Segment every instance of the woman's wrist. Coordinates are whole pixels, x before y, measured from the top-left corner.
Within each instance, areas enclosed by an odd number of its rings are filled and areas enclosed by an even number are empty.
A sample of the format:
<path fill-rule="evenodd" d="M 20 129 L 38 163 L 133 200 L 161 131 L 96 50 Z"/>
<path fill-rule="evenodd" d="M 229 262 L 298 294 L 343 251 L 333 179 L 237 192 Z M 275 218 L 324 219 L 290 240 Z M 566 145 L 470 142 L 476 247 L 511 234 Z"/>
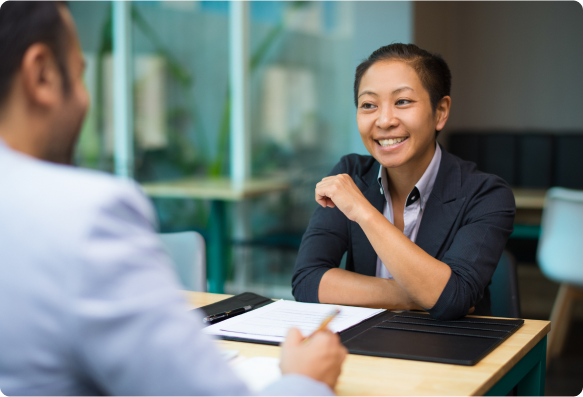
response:
<path fill-rule="evenodd" d="M 354 221 L 360 225 L 361 227 L 373 221 L 374 217 L 379 215 L 380 213 L 367 199 L 362 205 L 358 212 L 356 214 Z"/>

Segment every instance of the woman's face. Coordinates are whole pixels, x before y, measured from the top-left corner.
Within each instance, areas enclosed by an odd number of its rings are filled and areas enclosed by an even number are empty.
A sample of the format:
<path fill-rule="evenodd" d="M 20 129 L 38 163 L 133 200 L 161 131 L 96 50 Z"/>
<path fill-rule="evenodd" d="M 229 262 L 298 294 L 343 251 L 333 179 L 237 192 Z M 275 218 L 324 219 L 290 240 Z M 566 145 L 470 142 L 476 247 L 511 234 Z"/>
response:
<path fill-rule="evenodd" d="M 443 129 L 449 113 L 450 98 L 446 97 L 439 102 L 436 112 L 432 110 L 429 94 L 423 86 L 415 70 L 404 62 L 398 61 L 379 61 L 372 65 L 363 75 L 360 84 L 358 95 L 357 124 L 362 139 L 369 153 L 386 168 L 408 167 L 427 166 L 433 156 L 435 148 L 435 131 Z"/>

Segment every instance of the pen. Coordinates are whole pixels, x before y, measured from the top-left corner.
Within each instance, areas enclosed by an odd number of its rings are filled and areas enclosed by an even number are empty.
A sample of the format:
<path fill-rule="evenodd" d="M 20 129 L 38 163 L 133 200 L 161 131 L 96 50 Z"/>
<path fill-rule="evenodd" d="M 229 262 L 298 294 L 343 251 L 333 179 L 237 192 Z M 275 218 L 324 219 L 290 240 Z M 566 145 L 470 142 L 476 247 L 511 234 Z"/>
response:
<path fill-rule="evenodd" d="M 229 311 L 224 312 L 207 316 L 207 317 L 203 318 L 203 322 L 212 324 L 219 321 L 230 318 L 243 313 L 252 309 L 252 305 L 247 305 L 249 306 L 246 306 Z"/>
<path fill-rule="evenodd" d="M 317 329 L 307 337 L 305 338 L 303 342 L 305 342 L 314 335 L 318 332 L 319 332 L 325 329 L 332 320 L 340 313 L 340 309 L 336 308 L 325 318 Z"/>

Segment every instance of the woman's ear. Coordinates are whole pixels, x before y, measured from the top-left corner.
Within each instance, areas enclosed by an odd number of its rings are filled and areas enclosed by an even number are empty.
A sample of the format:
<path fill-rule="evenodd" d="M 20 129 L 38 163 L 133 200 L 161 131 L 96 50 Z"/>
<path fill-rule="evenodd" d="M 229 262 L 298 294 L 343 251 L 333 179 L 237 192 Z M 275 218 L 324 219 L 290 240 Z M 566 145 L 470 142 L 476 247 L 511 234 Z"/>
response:
<path fill-rule="evenodd" d="M 451 105 L 451 96 L 445 96 L 438 102 L 435 113 L 435 118 L 436 124 L 435 129 L 440 132 L 444 127 L 448 119 L 450 111 Z"/>

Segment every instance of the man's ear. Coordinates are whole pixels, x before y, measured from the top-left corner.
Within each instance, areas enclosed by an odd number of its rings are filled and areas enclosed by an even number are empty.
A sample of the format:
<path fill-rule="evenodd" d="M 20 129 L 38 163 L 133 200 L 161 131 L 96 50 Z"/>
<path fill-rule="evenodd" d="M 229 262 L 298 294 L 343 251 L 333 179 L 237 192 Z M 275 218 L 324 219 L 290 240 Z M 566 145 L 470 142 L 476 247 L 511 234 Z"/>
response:
<path fill-rule="evenodd" d="M 40 43 L 36 43 L 29 47 L 26 51 L 22 59 L 21 68 L 21 73 L 25 95 L 31 104 L 43 107 L 49 107 L 61 100 L 63 94 L 62 77 L 53 53 L 47 45 Z"/>
<path fill-rule="evenodd" d="M 436 113 L 436 125 L 435 129 L 440 132 L 444 127 L 448 119 L 450 111 L 451 105 L 451 96 L 445 96 L 439 101 L 437 105 L 435 115 Z"/>

